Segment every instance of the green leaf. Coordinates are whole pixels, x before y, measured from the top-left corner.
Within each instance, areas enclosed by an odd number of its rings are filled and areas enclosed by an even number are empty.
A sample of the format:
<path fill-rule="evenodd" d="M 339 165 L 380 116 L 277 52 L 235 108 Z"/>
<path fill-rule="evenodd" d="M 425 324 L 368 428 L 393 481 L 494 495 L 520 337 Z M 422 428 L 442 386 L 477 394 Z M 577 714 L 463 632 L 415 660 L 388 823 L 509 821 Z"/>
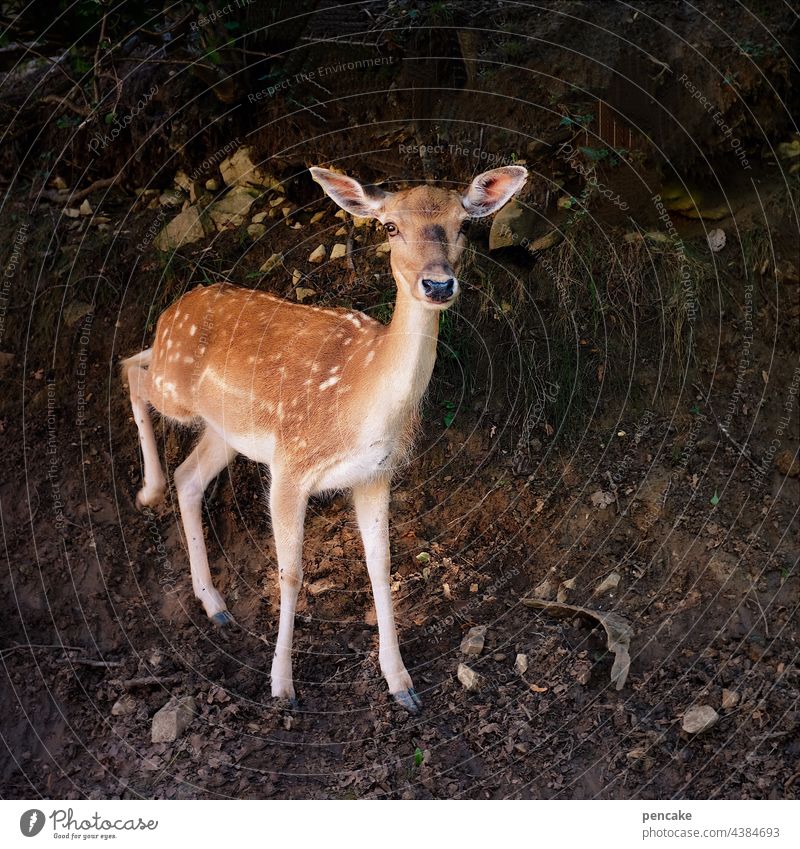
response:
<path fill-rule="evenodd" d="M 424 759 L 424 755 L 422 751 L 418 746 L 414 753 L 414 766 L 418 767 L 422 764 Z"/>
<path fill-rule="evenodd" d="M 431 558 L 428 552 L 422 551 L 416 555 L 416 560 L 421 563 L 429 563 Z"/>
<path fill-rule="evenodd" d="M 694 415 L 699 415 L 700 411 L 697 405 L 695 404 L 690 408 L 690 412 Z"/>
<path fill-rule="evenodd" d="M 720 499 L 716 491 L 710 500 L 710 503 L 715 506 L 719 503 Z"/>
<path fill-rule="evenodd" d="M 580 147 L 579 149 L 586 157 L 592 161 L 600 161 L 608 157 L 610 152 L 607 148 Z"/>

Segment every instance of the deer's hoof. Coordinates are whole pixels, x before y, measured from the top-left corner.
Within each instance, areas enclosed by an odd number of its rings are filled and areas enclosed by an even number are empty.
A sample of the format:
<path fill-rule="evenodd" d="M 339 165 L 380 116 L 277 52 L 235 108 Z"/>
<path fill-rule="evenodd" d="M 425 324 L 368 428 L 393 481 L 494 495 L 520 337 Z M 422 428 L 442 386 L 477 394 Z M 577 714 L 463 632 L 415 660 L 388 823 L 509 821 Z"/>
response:
<path fill-rule="evenodd" d="M 420 698 L 417 694 L 414 688 L 408 688 L 410 689 L 391 694 L 395 701 L 411 714 L 415 715 L 419 713 L 422 707 L 422 702 Z"/>
<path fill-rule="evenodd" d="M 224 629 L 229 627 L 235 624 L 235 621 L 228 610 L 223 610 L 214 614 L 210 617 L 211 621 L 217 628 Z"/>

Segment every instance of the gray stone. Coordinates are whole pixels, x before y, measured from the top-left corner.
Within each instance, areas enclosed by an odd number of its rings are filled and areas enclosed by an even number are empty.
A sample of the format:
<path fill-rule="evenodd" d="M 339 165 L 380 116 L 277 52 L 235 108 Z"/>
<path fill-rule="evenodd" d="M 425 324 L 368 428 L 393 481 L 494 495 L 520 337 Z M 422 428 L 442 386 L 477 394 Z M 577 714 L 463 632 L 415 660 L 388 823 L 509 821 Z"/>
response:
<path fill-rule="evenodd" d="M 718 722 L 720 717 L 714 708 L 708 705 L 698 705 L 690 708 L 685 712 L 682 723 L 682 727 L 684 731 L 690 734 L 697 734 L 702 733 L 710 729 Z"/>
<path fill-rule="evenodd" d="M 484 648 L 486 630 L 486 626 L 475 626 L 469 630 L 462 640 L 460 646 L 461 652 L 466 655 L 471 656 L 479 656 Z"/>
<path fill-rule="evenodd" d="M 459 681 L 466 690 L 473 690 L 479 688 L 480 684 L 480 675 L 464 663 L 459 663 L 457 670 L 457 676 Z"/>
<path fill-rule="evenodd" d="M 164 227 L 155 240 L 155 247 L 162 251 L 170 251 L 205 238 L 206 234 L 200 210 L 195 207 L 191 207 L 180 213 Z"/>
<path fill-rule="evenodd" d="M 172 742 L 178 739 L 190 724 L 196 711 L 196 704 L 194 698 L 186 696 L 184 697 L 174 697 L 155 714 L 152 721 L 151 738 L 153 743 L 166 742 Z"/>
<path fill-rule="evenodd" d="M 231 186 L 256 186 L 276 189 L 282 191 L 283 187 L 277 179 L 253 163 L 252 150 L 247 146 L 241 146 L 232 155 L 220 163 L 220 172 L 226 185 Z"/>
<path fill-rule="evenodd" d="M 208 207 L 209 216 L 218 230 L 222 231 L 240 226 L 244 223 L 255 200 L 256 193 L 251 189 L 240 186 L 234 186 L 225 196 Z"/>

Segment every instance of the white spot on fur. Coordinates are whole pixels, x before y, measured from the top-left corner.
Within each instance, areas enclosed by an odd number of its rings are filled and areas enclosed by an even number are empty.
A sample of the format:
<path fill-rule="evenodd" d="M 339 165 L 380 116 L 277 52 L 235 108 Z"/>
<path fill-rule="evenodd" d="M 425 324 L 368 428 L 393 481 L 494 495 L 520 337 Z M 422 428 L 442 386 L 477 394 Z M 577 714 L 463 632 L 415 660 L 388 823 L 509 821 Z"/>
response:
<path fill-rule="evenodd" d="M 323 391 L 339 382 L 340 378 L 341 377 L 335 376 L 327 379 L 319 384 L 319 390 Z"/>
<path fill-rule="evenodd" d="M 374 349 L 368 353 L 366 358 L 365 363 L 368 364 L 371 362 L 375 355 Z"/>
<path fill-rule="evenodd" d="M 190 328 L 189 333 L 190 336 L 194 336 L 197 330 L 196 325 L 192 324 Z"/>

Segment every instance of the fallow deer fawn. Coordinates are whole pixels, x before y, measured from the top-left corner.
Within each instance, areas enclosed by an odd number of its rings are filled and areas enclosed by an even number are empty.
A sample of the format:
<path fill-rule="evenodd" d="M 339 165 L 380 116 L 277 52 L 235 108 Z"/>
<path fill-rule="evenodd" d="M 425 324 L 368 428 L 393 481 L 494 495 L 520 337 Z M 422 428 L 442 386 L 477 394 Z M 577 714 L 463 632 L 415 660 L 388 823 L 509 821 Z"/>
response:
<path fill-rule="evenodd" d="M 232 621 L 222 596 L 211 583 L 200 509 L 205 488 L 238 453 L 270 467 L 269 501 L 279 569 L 280 619 L 271 675 L 272 696 L 294 699 L 291 653 L 296 603 L 302 579 L 302 549 L 304 518 L 309 497 L 321 491 L 351 489 L 377 612 L 380 668 L 396 701 L 413 714 L 422 706 L 400 654 L 390 590 L 390 555 L 388 521 L 391 475 L 409 450 L 420 403 L 434 368 L 440 312 L 451 306 L 460 289 L 455 275 L 465 246 L 464 226 L 467 218 L 488 216 L 503 206 L 524 183 L 528 172 L 520 165 L 492 169 L 476 177 L 465 192 L 426 185 L 391 193 L 323 168 L 310 168 L 313 177 L 340 207 L 356 216 L 377 218 L 389 236 L 391 267 L 398 290 L 391 323 L 387 327 L 359 312 L 294 304 L 267 294 L 223 284 L 195 288 L 161 314 L 152 347 L 122 362 L 143 453 L 144 483 L 136 498 L 138 507 L 155 506 L 164 496 L 166 481 L 160 464 L 149 407 L 178 422 L 205 425 L 196 447 L 173 474 L 188 548 L 194 593 L 213 622 L 221 626 Z"/>

